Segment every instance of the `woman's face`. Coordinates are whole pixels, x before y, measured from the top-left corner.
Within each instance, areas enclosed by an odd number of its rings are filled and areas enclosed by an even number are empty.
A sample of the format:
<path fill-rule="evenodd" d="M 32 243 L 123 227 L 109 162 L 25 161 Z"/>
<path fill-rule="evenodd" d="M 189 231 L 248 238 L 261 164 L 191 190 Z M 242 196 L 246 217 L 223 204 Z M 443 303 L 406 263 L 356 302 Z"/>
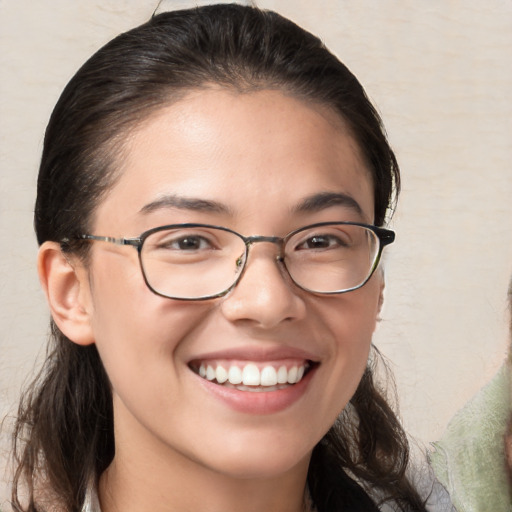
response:
<path fill-rule="evenodd" d="M 179 461 L 237 477 L 270 477 L 307 465 L 308 456 L 353 395 L 365 368 L 379 307 L 382 284 L 379 272 L 362 288 L 344 295 L 311 295 L 294 285 L 276 259 L 276 245 L 259 242 L 251 248 L 247 268 L 239 284 L 223 298 L 194 302 L 167 299 L 150 292 L 142 277 L 136 249 L 95 241 L 89 268 L 87 304 L 93 336 L 113 388 L 117 458 L 125 456 Z M 373 198 L 371 178 L 356 144 L 338 116 L 326 109 L 273 91 L 240 94 L 218 89 L 194 91 L 174 105 L 161 110 L 131 135 L 121 165 L 121 177 L 97 210 L 93 235 L 134 237 L 151 228 L 174 223 L 205 223 L 228 227 L 244 235 L 284 236 L 299 227 L 323 221 L 373 222 Z M 239 370 L 269 367 L 294 374 L 293 366 L 307 369 L 300 383 L 248 391 L 212 381 L 198 374 L 199 366 Z M 317 200 L 325 193 L 338 194 L 327 201 Z"/>

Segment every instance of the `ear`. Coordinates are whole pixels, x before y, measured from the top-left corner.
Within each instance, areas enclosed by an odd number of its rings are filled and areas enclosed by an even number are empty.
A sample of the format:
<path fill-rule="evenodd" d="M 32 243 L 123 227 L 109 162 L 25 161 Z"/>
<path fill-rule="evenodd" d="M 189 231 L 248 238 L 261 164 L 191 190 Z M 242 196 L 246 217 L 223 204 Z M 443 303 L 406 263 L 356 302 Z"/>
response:
<path fill-rule="evenodd" d="M 379 297 L 377 315 L 378 320 L 380 320 L 380 313 L 381 313 L 384 302 L 384 295 L 385 283 L 384 276 L 382 275 L 380 287 Z"/>
<path fill-rule="evenodd" d="M 63 334 L 72 341 L 80 345 L 89 345 L 95 342 L 91 322 L 92 305 L 87 272 L 82 263 L 75 258 L 73 260 L 62 251 L 60 245 L 55 242 L 45 242 L 40 248 L 38 255 L 38 272 L 40 281 L 48 302 L 53 319 Z"/>
<path fill-rule="evenodd" d="M 378 267 L 377 271 L 378 273 L 379 285 L 378 283 L 379 289 L 379 293 L 376 312 L 376 321 L 374 329 L 377 327 L 378 323 L 382 320 L 381 315 L 382 310 L 384 302 L 384 294 L 385 286 L 384 271 Z"/>

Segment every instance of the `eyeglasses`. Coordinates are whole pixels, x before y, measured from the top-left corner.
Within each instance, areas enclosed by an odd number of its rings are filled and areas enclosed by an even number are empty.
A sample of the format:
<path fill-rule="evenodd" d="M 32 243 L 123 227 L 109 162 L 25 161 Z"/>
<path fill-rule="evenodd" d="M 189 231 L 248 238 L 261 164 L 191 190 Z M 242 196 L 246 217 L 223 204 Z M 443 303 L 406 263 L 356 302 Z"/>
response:
<path fill-rule="evenodd" d="M 390 230 L 370 225 L 348 222 L 326 222 L 306 226 L 293 231 L 284 237 L 266 236 L 245 236 L 225 227 L 194 223 L 168 225 L 151 229 L 134 238 L 117 238 L 105 236 L 81 235 L 78 239 L 107 242 L 119 245 L 129 245 L 137 248 L 142 272 L 146 283 L 150 290 L 160 296 L 180 300 L 205 300 L 223 296 L 235 287 L 243 275 L 248 259 L 250 247 L 257 243 L 272 243 L 280 247 L 276 260 L 288 273 L 292 281 L 301 289 L 317 294 L 340 294 L 360 288 L 369 280 L 378 265 L 383 247 L 394 242 L 395 233 Z"/>

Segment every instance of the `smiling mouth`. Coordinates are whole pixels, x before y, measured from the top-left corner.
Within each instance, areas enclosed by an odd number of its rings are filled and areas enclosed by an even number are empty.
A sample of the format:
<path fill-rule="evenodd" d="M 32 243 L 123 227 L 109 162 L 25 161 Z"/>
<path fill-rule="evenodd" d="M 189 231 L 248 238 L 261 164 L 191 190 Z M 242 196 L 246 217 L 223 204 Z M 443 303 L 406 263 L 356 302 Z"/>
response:
<path fill-rule="evenodd" d="M 189 365 L 191 369 L 202 378 L 215 384 L 236 389 L 241 391 L 258 392 L 266 392 L 275 391 L 289 387 L 299 383 L 312 368 L 315 363 L 306 359 L 305 361 L 291 364 L 248 362 L 243 363 L 215 362 L 199 362 Z"/>

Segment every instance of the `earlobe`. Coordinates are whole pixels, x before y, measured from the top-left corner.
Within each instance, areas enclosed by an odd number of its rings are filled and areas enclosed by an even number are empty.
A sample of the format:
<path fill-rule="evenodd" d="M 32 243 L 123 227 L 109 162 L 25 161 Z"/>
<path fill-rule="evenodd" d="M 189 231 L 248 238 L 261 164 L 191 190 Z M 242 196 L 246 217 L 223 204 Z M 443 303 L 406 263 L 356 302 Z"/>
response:
<path fill-rule="evenodd" d="M 91 305 L 87 274 L 84 267 L 79 263 L 73 265 L 68 257 L 63 253 L 59 244 L 55 242 L 45 242 L 40 248 L 38 256 L 38 272 L 40 281 L 48 302 L 53 319 L 64 335 L 74 342 L 80 345 L 88 345 L 94 343 L 94 339 L 90 315 Z"/>

